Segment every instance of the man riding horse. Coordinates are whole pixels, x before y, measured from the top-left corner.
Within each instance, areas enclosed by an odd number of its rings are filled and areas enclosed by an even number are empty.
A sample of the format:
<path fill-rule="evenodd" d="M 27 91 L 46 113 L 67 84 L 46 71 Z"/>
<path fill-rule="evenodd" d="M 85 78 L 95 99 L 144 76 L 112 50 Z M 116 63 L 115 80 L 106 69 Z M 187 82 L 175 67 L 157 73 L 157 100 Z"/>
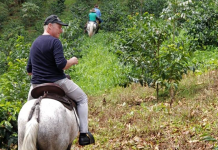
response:
<path fill-rule="evenodd" d="M 90 139 L 88 128 L 88 103 L 87 96 L 79 86 L 71 80 L 66 77 L 64 70 L 68 69 L 73 65 L 78 64 L 78 59 L 75 57 L 73 57 L 68 60 L 64 57 L 62 44 L 59 38 L 60 35 L 63 31 L 61 26 L 69 26 L 64 23 L 55 15 L 52 15 L 47 17 L 44 23 L 44 33 L 37 38 L 33 43 L 31 47 L 30 52 L 29 58 L 27 66 L 27 71 L 29 75 L 32 75 L 31 81 L 31 85 L 29 93 L 28 100 L 32 100 L 31 92 L 33 88 L 40 84 L 47 83 L 54 83 L 62 87 L 68 97 L 72 99 L 77 103 L 77 107 L 78 115 L 80 121 L 80 125 L 79 132 L 80 130 L 79 143 L 81 145 L 86 145 L 91 144 L 94 139 Z"/>
<path fill-rule="evenodd" d="M 86 24 L 85 27 L 85 32 L 90 30 L 91 29 L 87 28 L 89 23 L 93 23 L 94 22 L 95 27 L 94 25 L 95 30 L 94 28 L 94 33 L 97 33 L 99 29 L 100 19 L 99 19 L 97 14 L 95 10 L 95 8 L 94 8 L 90 10 L 89 16 L 89 20 Z"/>

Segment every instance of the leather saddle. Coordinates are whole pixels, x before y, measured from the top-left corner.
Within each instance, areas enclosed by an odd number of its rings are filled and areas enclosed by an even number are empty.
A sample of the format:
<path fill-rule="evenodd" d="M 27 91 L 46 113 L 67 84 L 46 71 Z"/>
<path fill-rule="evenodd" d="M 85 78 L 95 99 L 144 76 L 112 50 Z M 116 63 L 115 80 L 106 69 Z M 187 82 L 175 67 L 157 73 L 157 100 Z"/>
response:
<path fill-rule="evenodd" d="M 44 83 L 39 85 L 38 85 L 34 88 L 33 89 L 31 92 L 32 97 L 34 98 L 38 98 L 42 96 L 44 98 L 50 98 L 56 100 L 60 102 L 67 108 L 72 111 L 73 107 L 76 108 L 76 103 L 70 98 L 66 95 L 64 90 L 58 85 L 54 83 Z"/>

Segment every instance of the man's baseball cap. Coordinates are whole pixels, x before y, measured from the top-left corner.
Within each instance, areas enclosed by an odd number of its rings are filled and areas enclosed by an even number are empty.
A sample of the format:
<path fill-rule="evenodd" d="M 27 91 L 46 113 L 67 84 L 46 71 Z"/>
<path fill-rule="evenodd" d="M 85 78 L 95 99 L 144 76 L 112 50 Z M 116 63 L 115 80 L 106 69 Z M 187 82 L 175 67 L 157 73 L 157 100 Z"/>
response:
<path fill-rule="evenodd" d="M 48 16 L 44 22 L 44 25 L 48 25 L 50 23 L 55 23 L 59 24 L 63 26 L 68 26 L 68 24 L 63 23 L 58 17 L 57 15 L 50 15 L 49 18 Z"/>

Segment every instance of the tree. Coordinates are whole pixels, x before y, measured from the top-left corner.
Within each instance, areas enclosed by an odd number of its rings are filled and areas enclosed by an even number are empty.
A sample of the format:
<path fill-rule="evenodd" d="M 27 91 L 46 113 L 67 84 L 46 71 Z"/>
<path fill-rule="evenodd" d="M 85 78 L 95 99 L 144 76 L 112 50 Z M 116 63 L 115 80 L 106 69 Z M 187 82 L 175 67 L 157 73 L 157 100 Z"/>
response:
<path fill-rule="evenodd" d="M 38 18 L 39 16 L 39 8 L 36 4 L 28 2 L 26 2 L 22 4 L 22 10 L 21 8 L 23 21 L 24 22 L 26 26 L 30 26 L 33 25 Z"/>
<path fill-rule="evenodd" d="M 161 21 L 155 20 L 153 16 L 145 12 L 142 17 L 138 13 L 134 16 L 129 16 L 129 27 L 124 29 L 121 33 L 121 40 L 117 43 L 120 43 L 118 47 L 116 52 L 120 57 L 125 64 L 134 64 L 133 70 L 130 74 L 130 77 L 133 82 L 138 82 L 142 85 L 146 85 L 156 88 L 158 98 L 159 85 L 169 91 L 172 101 L 173 101 L 175 94 L 176 88 L 179 82 L 182 78 L 182 74 L 186 73 L 188 68 L 187 63 L 187 59 L 190 57 L 188 52 L 181 43 L 176 41 L 172 31 L 173 26 L 166 21 Z M 173 37 L 173 40 L 170 38 Z"/>

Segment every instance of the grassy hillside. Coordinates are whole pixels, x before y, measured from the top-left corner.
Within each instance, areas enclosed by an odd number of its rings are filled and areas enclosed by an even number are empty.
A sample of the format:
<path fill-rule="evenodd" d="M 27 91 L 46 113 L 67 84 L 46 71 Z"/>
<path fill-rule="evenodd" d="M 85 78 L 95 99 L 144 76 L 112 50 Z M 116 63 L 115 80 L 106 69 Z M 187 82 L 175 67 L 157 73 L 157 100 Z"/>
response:
<path fill-rule="evenodd" d="M 95 35 L 91 38 L 85 37 L 80 47 L 83 53 L 83 57 L 79 60 L 79 64 L 69 71 L 71 76 L 76 83 L 81 86 L 88 95 L 89 99 L 89 130 L 94 134 L 96 141 L 95 145 L 82 147 L 78 145 L 78 139 L 75 140 L 72 149 L 91 150 L 99 149 L 100 150 L 118 150 L 122 149 L 129 150 L 135 149 L 152 150 L 169 150 L 173 149 L 190 150 L 209 149 L 217 147 L 217 127 L 218 123 L 217 118 L 218 111 L 217 108 L 218 104 L 217 100 L 218 90 L 218 71 L 208 71 L 216 68 L 216 57 L 215 52 L 198 52 L 194 53 L 193 60 L 202 63 L 201 69 L 184 76 L 178 88 L 176 99 L 170 108 L 170 98 L 163 92 L 160 96 L 159 100 L 156 99 L 156 92 L 154 88 L 144 87 L 138 84 L 132 84 L 125 88 L 118 86 L 117 87 L 111 86 L 116 82 L 116 76 L 122 74 L 122 68 L 119 64 L 118 60 L 113 53 L 113 39 L 119 38 L 114 34 L 101 32 Z M 208 65 L 212 63 L 214 65 Z"/>
<path fill-rule="evenodd" d="M 185 150 L 218 149 L 217 123 L 218 107 L 217 99 L 218 91 L 218 74 L 217 69 L 218 63 L 217 46 L 212 46 L 202 51 L 195 49 L 193 59 L 189 60 L 192 67 L 195 68 L 195 73 L 191 72 L 184 76 L 178 87 L 173 104 L 170 107 L 170 99 L 166 91 L 160 91 L 159 99 L 157 101 L 155 89 L 134 83 L 131 84 L 125 88 L 122 86 L 129 82 L 127 78 L 133 68 L 124 65 L 115 53 L 120 38 L 119 33 L 121 26 L 128 23 L 124 21 L 129 11 L 123 3 L 131 2 L 131 8 L 135 8 L 134 1 L 123 1 L 119 3 L 112 1 L 105 3 L 96 0 L 92 1 L 88 4 L 74 0 L 65 0 L 66 10 L 60 14 L 60 18 L 64 21 L 72 23 L 67 29 L 60 39 L 63 43 L 64 50 L 67 58 L 73 57 L 74 51 L 79 51 L 79 64 L 66 71 L 72 78 L 87 94 L 89 98 L 89 130 L 94 134 L 96 141 L 95 145 L 91 145 L 83 147 L 78 145 L 78 137 L 74 142 L 72 149 L 91 150 L 118 150 L 122 149 L 127 150 L 137 149 L 154 150 L 165 150 L 178 149 Z M 12 13 L 2 27 L 0 41 L 4 51 L 0 53 L 3 62 L 1 66 L 0 91 L 0 99 L 1 105 L 0 114 L 0 139 L 7 139 L 3 142 L 0 140 L 0 147 L 2 143 L 7 145 L 10 137 L 13 137 L 13 143 L 8 145 L 16 148 L 17 136 L 17 118 L 19 110 L 26 99 L 30 84 L 30 80 L 26 73 L 25 68 L 30 46 L 34 38 L 42 33 L 42 23 L 44 20 L 44 16 L 50 15 L 50 9 L 48 9 L 55 0 L 49 0 L 49 4 L 44 7 L 40 18 L 36 19 L 36 26 L 28 25 L 24 26 L 25 21 L 20 18 L 20 6 L 15 8 Z M 91 38 L 83 33 L 83 25 L 87 21 L 85 17 L 89 11 L 89 7 L 96 3 L 101 4 L 101 9 L 104 14 L 105 19 L 102 25 L 102 30 Z M 138 40 L 137 35 L 141 34 L 141 30 L 129 36 L 126 43 L 131 43 L 134 38 L 136 39 L 135 45 L 130 46 L 131 48 L 136 45 L 143 45 L 146 40 L 150 43 L 149 39 L 145 39 Z M 88 9 L 74 12 L 71 10 L 80 5 L 71 6 L 77 2 Z M 178 39 L 182 39 L 182 44 L 188 40 L 187 35 L 183 35 L 183 40 L 179 35 Z M 9 125 L 14 127 L 13 131 L 6 129 Z M 120 33 L 126 36 L 125 31 Z M 150 30 L 152 35 L 155 30 Z M 137 23 L 132 19 L 133 24 Z M 148 29 L 153 29 L 150 25 Z M 131 27 L 129 31 L 134 30 Z M 194 62 L 197 65 L 193 67 Z M 7 127 L 3 124 L 9 124 Z M 133 14 L 135 10 L 130 12 Z"/>
<path fill-rule="evenodd" d="M 89 150 L 92 149 L 107 150 L 105 149 L 118 150 L 122 149 L 129 150 L 135 149 L 152 150 L 169 150 L 173 149 L 190 150 L 197 150 L 201 149 L 208 150 L 212 148 L 217 149 L 217 127 L 218 123 L 217 118 L 218 111 L 217 108 L 218 104 L 217 100 L 218 90 L 218 84 L 217 71 L 216 71 L 198 76 L 191 74 L 187 76 L 182 80 L 180 88 L 178 92 L 176 101 L 173 104 L 171 108 L 170 107 L 168 98 L 157 101 L 154 95 L 154 89 L 143 87 L 137 84 L 133 84 L 127 88 L 117 87 L 102 95 L 94 96 L 89 96 L 89 129 L 93 132 L 96 139 L 96 144 L 88 146 L 82 147 L 77 144 L 77 140 L 74 141 L 73 149 Z"/>

